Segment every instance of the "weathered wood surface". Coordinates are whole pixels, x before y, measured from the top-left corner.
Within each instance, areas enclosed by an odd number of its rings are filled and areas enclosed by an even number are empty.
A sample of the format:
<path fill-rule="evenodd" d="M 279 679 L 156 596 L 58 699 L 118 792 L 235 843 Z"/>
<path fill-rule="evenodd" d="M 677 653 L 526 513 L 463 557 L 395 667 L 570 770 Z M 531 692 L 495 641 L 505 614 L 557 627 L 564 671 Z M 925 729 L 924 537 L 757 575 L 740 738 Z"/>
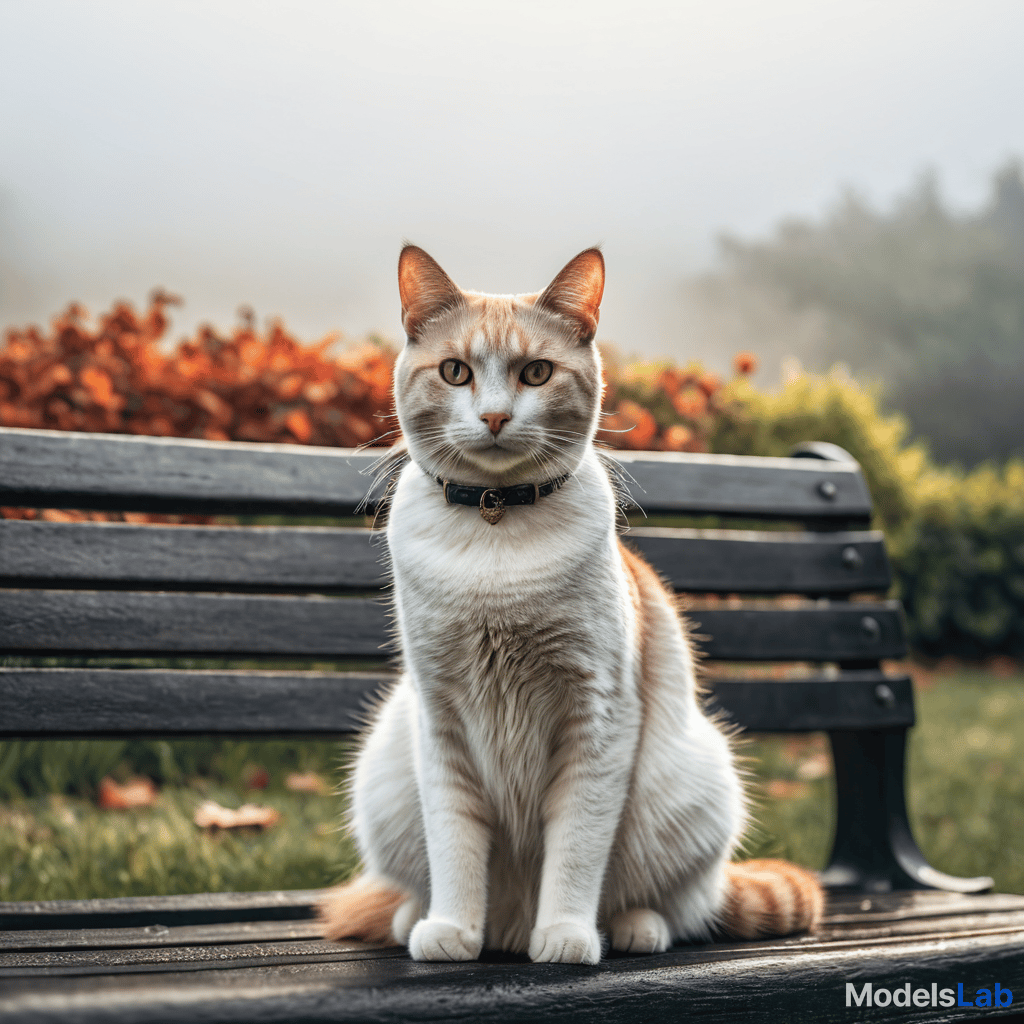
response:
<path fill-rule="evenodd" d="M 728 720 L 748 731 L 761 732 L 786 732 L 875 729 L 912 726 L 915 721 L 912 683 L 908 676 L 887 676 L 879 671 L 853 670 L 834 676 L 816 676 L 799 679 L 774 680 L 754 679 L 710 679 L 707 684 L 709 711 L 721 710 Z"/>
<path fill-rule="evenodd" d="M 0 586 L 152 585 L 152 589 L 183 588 L 329 591 L 378 589 L 388 581 L 385 566 L 386 542 L 382 532 L 358 528 L 306 527 L 204 527 L 0 520 Z"/>
<path fill-rule="evenodd" d="M 381 598 L 334 599 L 321 596 L 284 596 L 102 591 L 4 590 L 0 592 L 0 649 L 16 652 L 119 652 L 123 654 L 179 655 L 184 654 L 282 655 L 386 657 L 388 612 Z"/>
<path fill-rule="evenodd" d="M 647 512 L 691 514 L 738 515 L 772 518 L 867 520 L 871 510 L 870 494 L 857 463 L 822 462 L 815 459 L 799 459 L 677 453 L 614 452 L 615 462 L 633 479 L 626 484 L 637 505 Z"/>
<path fill-rule="evenodd" d="M 891 583 L 891 572 L 881 532 L 794 533 L 716 530 L 698 530 L 640 527 L 631 529 L 622 540 L 642 554 L 677 592 L 766 594 L 781 593 L 806 595 L 885 592 Z"/>
<path fill-rule="evenodd" d="M 0 669 L 0 736 L 66 736 L 252 734 L 257 735 L 338 735 L 359 730 L 367 710 L 395 679 L 391 673 L 353 673 L 222 671 L 149 669 L 6 669 Z M 850 671 L 841 675 L 782 680 L 714 679 L 708 683 L 710 709 L 723 711 L 732 722 L 752 731 L 811 731 L 823 729 L 883 728 L 914 724 L 912 689 L 907 676 L 889 676 L 873 671 Z"/>
<path fill-rule="evenodd" d="M 374 477 L 366 474 L 379 456 L 350 450 L 292 445 L 259 444 L 0 428 L 0 503 L 125 510 L 244 513 L 271 512 L 299 514 L 350 515 L 370 491 Z"/>
<path fill-rule="evenodd" d="M 304 527 L 204 527 L 0 520 L 0 585 L 160 585 L 157 589 L 188 587 L 198 589 L 321 590 L 374 589 L 386 584 L 386 542 L 382 532 L 356 528 Z M 642 553 L 679 592 L 815 594 L 886 591 L 892 578 L 880 532 L 794 533 L 653 528 L 632 528 L 625 542 Z"/>
<path fill-rule="evenodd" d="M 150 511 L 348 515 L 361 505 L 373 485 L 371 469 L 382 453 L 329 448 L 0 428 L 0 504 Z M 871 500 L 858 465 L 806 459 L 778 459 L 674 453 L 617 453 L 613 458 L 633 479 L 628 488 L 639 506 L 648 512 L 733 515 L 816 520 L 868 520 Z"/>
<path fill-rule="evenodd" d="M 48 931 L 52 936 L 66 929 L 97 928 L 117 929 L 255 922 L 305 920 L 312 916 L 311 907 L 323 890 L 276 890 L 249 892 L 207 893 L 165 896 L 143 896 L 45 901 L 24 901 L 0 903 L 0 948 L 20 948 L 14 931 L 35 930 Z"/>
<path fill-rule="evenodd" d="M 1015 1010 L 1024 991 L 1024 897 L 895 893 L 869 897 L 832 897 L 822 928 L 817 935 L 761 942 L 679 946 L 654 957 L 610 956 L 598 966 L 531 965 L 499 955 L 468 964 L 415 964 L 400 949 L 324 943 L 308 935 L 304 920 L 286 924 L 298 934 L 255 941 L 251 925 L 192 931 L 189 944 L 161 943 L 153 932 L 120 933 L 117 946 L 100 938 L 95 947 L 59 951 L 59 934 L 23 933 L 0 954 L 0 1016 L 6 1021 L 72 1020 L 76 1022 L 223 1021 L 570 1021 L 677 1020 L 699 1015 L 730 1024 L 818 1020 L 917 1021 L 989 1019 Z M 1014 993 L 1014 1005 L 986 1010 L 973 1007 L 846 1006 L 846 983 L 861 987 L 870 980 L 874 990 L 962 988 L 965 997 L 996 984 Z M 166 938 L 183 938 L 188 930 L 168 928 Z"/>
<path fill-rule="evenodd" d="M 51 736 L 168 735 L 337 735 L 358 731 L 375 696 L 395 680 L 389 673 L 349 673 L 140 669 L 0 669 L 0 736 L 44 737 Z"/>
<path fill-rule="evenodd" d="M 389 612 L 382 598 L 344 598 L 198 593 L 165 593 L 112 591 L 0 590 L 0 648 L 13 653 L 76 653 L 101 652 L 141 655 L 218 654 L 235 656 L 298 655 L 329 657 L 384 657 L 391 653 Z M 784 660 L 847 661 L 902 657 L 906 653 L 898 602 L 841 603 L 795 608 L 695 608 L 688 612 L 707 657 L 728 660 Z"/>
<path fill-rule="evenodd" d="M 58 948 L 68 940 L 67 931 L 87 928 L 133 932 L 132 945 L 161 944 L 159 929 L 254 924 L 260 927 L 276 922 L 309 922 L 314 916 L 313 906 L 325 890 L 309 889 L 104 898 L 77 900 L 25 901 L 0 903 L 0 950 Z M 974 895 L 924 890 L 889 893 L 859 894 L 836 892 L 828 893 L 827 920 L 845 924 L 881 923 L 983 913 L 1024 911 L 1024 895 L 990 893 Z"/>
<path fill-rule="evenodd" d="M 302 919 L 179 925 L 155 924 L 136 927 L 95 927 L 88 921 L 84 927 L 40 930 L 29 929 L 0 933 L 0 966 L 11 966 L 15 961 L 2 959 L 2 953 L 13 951 L 49 951 L 62 954 L 70 950 L 82 949 L 88 957 L 94 950 L 111 949 L 125 950 L 164 947 L 208 946 L 219 944 L 250 942 L 266 943 L 302 939 L 321 939 L 323 929 L 314 919 Z M 61 956 L 55 955 L 50 963 L 55 966 L 59 964 Z M 18 962 L 27 965 L 33 962 L 27 959 Z"/>

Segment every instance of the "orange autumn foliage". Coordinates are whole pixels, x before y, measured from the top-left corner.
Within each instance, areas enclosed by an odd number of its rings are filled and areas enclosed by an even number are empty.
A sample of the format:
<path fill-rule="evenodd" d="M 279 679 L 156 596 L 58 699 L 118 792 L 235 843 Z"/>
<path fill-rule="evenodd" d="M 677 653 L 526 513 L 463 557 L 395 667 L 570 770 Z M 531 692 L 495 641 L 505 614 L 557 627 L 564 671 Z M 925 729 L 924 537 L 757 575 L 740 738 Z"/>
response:
<path fill-rule="evenodd" d="M 622 365 L 614 349 L 603 349 L 605 390 L 603 415 L 597 439 L 611 448 L 687 452 L 707 452 L 716 426 L 738 414 L 739 408 L 725 382 L 696 363 L 683 367 L 663 363 Z M 739 377 L 745 373 L 738 356 L 733 367 Z"/>
<path fill-rule="evenodd" d="M 169 323 L 165 309 L 179 300 L 156 291 L 147 312 L 139 315 L 128 303 L 120 303 L 92 324 L 81 306 L 71 304 L 46 333 L 35 327 L 8 330 L 0 354 L 0 421 L 1 425 L 50 429 L 344 446 L 365 445 L 390 427 L 392 353 L 384 346 L 367 343 L 334 358 L 328 352 L 338 339 L 335 334 L 314 345 L 301 345 L 279 321 L 257 331 L 251 313 L 244 313 L 240 324 L 223 336 L 206 326 L 168 353 L 161 344 Z"/>

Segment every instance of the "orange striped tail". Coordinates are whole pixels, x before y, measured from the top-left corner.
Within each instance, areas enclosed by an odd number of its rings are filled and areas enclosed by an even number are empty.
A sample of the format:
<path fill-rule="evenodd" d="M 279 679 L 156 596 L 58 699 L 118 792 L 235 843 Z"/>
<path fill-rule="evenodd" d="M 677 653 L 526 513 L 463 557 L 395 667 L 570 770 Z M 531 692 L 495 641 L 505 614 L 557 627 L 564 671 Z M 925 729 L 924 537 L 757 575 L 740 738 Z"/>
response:
<path fill-rule="evenodd" d="M 762 859 L 726 864 L 727 890 L 725 903 L 719 925 L 725 937 L 745 940 L 787 935 L 815 929 L 821 918 L 824 904 L 824 894 L 818 881 L 813 873 L 783 860 Z"/>
<path fill-rule="evenodd" d="M 317 905 L 317 914 L 326 939 L 336 942 L 344 938 L 370 942 L 394 942 L 391 927 L 395 912 L 406 898 L 405 893 L 388 885 L 381 880 L 366 876 L 360 876 L 352 881 L 329 890 Z"/>

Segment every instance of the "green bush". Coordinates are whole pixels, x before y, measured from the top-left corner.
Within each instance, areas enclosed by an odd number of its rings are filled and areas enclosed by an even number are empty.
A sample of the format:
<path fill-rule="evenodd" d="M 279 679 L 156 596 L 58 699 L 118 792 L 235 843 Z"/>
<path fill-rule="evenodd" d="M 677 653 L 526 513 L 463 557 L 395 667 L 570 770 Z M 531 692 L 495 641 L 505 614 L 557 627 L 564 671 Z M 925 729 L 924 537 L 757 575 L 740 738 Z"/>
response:
<path fill-rule="evenodd" d="M 921 653 L 976 658 L 994 655 L 1024 656 L 1024 462 L 1010 461 L 1001 470 L 985 465 L 966 476 L 950 472 L 925 474 L 918 484 L 913 518 L 894 545 L 893 562 L 900 594 L 907 610 L 911 642 Z"/>
<path fill-rule="evenodd" d="M 736 454 L 785 455 L 801 440 L 821 440 L 841 445 L 861 463 L 875 503 L 877 526 L 885 531 L 895 578 L 895 593 L 905 604 L 910 642 L 920 653 L 977 658 L 995 655 L 1024 656 L 1024 463 L 1012 460 L 1000 469 L 986 464 L 968 474 L 954 468 L 936 468 L 923 445 L 907 443 L 908 426 L 902 417 L 881 414 L 875 397 L 840 370 L 827 375 L 795 374 L 775 393 L 760 392 L 742 378 L 727 385 L 730 414 L 719 419 L 711 439 L 711 450 Z"/>

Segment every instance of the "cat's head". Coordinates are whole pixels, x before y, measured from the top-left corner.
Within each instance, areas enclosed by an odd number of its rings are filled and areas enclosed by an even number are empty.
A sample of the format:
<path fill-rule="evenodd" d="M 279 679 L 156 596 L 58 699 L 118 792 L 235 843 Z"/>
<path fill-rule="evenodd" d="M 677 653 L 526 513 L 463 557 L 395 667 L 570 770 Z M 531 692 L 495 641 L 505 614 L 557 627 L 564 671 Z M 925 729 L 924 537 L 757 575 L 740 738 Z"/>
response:
<path fill-rule="evenodd" d="M 604 261 L 598 249 L 586 249 L 567 264 L 542 293 L 519 295 L 488 295 L 462 291 L 424 250 L 407 244 L 400 255 L 399 277 L 403 322 L 408 339 L 395 368 L 396 405 L 401 428 L 412 457 L 427 474 L 465 484 L 498 486 L 550 480 L 576 469 L 597 428 L 602 388 L 600 361 L 594 341 L 604 283 Z"/>

